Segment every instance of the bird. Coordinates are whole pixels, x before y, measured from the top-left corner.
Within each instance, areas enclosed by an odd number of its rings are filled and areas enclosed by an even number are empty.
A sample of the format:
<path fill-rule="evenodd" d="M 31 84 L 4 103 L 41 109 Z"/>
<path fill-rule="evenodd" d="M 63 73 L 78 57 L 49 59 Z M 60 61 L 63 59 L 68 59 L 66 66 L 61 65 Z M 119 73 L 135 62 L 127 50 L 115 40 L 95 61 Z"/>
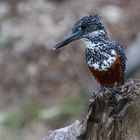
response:
<path fill-rule="evenodd" d="M 123 46 L 122 46 L 117 42 L 111 39 L 108 34 L 105 26 L 100 16 L 96 15 L 86 15 L 88 16 L 84 16 L 77 20 L 73 27 L 71 32 L 67 34 L 64 38 L 55 45 L 53 47 L 55 50 L 64 46 L 65 46 L 71 42 L 76 40 L 80 40 L 84 43 L 86 48 L 85 52 L 85 56 L 87 65 L 93 76 L 97 82 L 101 87 L 110 88 L 118 87 L 124 84 L 125 83 L 126 75 L 126 61 L 127 59 L 125 50 Z"/>

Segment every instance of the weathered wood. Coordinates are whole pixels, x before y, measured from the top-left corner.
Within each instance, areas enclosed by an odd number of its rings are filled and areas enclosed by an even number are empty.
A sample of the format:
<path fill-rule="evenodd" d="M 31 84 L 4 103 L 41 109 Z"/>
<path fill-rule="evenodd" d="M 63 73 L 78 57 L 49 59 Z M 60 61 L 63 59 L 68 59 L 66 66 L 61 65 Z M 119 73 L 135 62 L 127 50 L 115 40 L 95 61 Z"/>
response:
<path fill-rule="evenodd" d="M 93 93 L 93 94 L 90 100 L 89 108 L 86 119 L 85 120 L 81 122 L 77 121 L 71 125 L 67 127 L 63 128 L 53 131 L 52 130 L 44 140 L 139 140 L 140 138 L 140 80 L 128 80 L 124 85 L 120 87 L 113 90 L 103 89 L 99 91 Z"/>

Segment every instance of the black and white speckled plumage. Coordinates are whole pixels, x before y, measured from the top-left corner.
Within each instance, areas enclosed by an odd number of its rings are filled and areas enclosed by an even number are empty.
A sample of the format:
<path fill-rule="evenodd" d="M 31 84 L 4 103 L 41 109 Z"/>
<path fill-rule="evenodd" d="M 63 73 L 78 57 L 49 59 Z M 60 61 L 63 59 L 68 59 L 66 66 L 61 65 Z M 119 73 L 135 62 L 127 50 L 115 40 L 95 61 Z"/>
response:
<path fill-rule="evenodd" d="M 105 67 L 106 65 L 104 62 L 105 59 L 106 61 L 110 58 L 108 57 L 116 57 L 116 55 L 111 53 L 113 49 L 116 52 L 117 51 L 121 60 L 121 66 L 122 64 L 121 68 L 122 66 L 121 72 L 124 80 L 126 76 L 126 60 L 127 60 L 124 48 L 117 43 L 113 41 L 109 40 L 105 40 L 105 41 L 100 40 L 97 44 L 99 45 L 94 46 L 93 44 L 93 48 L 89 47 L 90 48 L 86 48 L 86 54 L 85 52 L 87 64 L 90 60 L 91 63 L 90 64 L 92 67 L 92 64 L 99 63 L 99 68 L 98 70 L 104 71 L 108 69 L 103 69 L 102 65 L 103 66 Z M 108 62 L 108 65 L 111 66 L 111 63 Z M 108 55 L 105 55 L 106 54 Z M 112 62 L 113 64 L 113 61 Z"/>
<path fill-rule="evenodd" d="M 89 65 L 94 67 L 94 68 L 99 70 L 102 71 L 106 71 L 112 65 L 116 58 L 118 53 L 121 61 L 121 68 L 122 78 L 125 79 L 126 67 L 126 56 L 124 48 L 119 44 L 117 42 L 113 41 L 108 37 L 105 26 L 103 24 L 101 21 L 99 16 L 95 15 L 93 16 L 87 16 L 83 17 L 77 21 L 73 28 L 73 32 L 82 32 L 82 34 L 79 39 L 80 39 L 85 43 L 86 49 L 86 60 Z"/>
<path fill-rule="evenodd" d="M 54 50 L 55 49 L 62 47 L 75 40 L 79 39 L 83 41 L 86 47 L 86 60 L 89 68 L 98 83 L 103 86 L 108 87 L 112 87 L 115 85 L 119 86 L 120 85 L 124 84 L 126 68 L 126 56 L 124 48 L 120 45 L 117 42 L 113 41 L 108 37 L 107 32 L 105 27 L 100 19 L 100 17 L 96 15 L 89 15 L 91 16 L 86 16 L 81 18 L 77 21 L 73 27 L 72 32 L 63 38 L 59 43 L 54 46 Z"/>
<path fill-rule="evenodd" d="M 121 67 L 122 69 L 121 70 L 124 81 L 126 78 L 126 63 L 127 59 L 125 50 L 119 43 L 115 42 L 114 41 L 114 46 L 115 50 L 119 52 L 121 61 Z"/>

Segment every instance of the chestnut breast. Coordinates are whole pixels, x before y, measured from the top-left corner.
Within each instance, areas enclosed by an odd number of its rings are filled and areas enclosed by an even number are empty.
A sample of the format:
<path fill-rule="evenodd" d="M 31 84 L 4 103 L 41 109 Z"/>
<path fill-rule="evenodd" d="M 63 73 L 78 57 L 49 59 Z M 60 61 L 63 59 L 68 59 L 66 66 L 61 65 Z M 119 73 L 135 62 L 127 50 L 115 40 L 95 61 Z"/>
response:
<path fill-rule="evenodd" d="M 103 86 L 108 87 L 112 87 L 117 84 L 117 86 L 122 85 L 123 83 L 122 73 L 121 66 L 121 60 L 118 52 L 113 49 L 103 51 L 98 49 L 96 50 L 89 50 L 91 51 L 90 53 L 92 54 L 87 53 L 86 55 L 87 60 L 88 66 L 93 75 L 98 83 Z M 87 55 L 91 55 L 89 56 L 87 56 Z"/>
<path fill-rule="evenodd" d="M 124 82 L 122 77 L 121 68 L 121 61 L 119 57 L 118 57 L 107 70 L 100 70 L 96 69 L 93 67 L 89 65 L 88 66 L 93 75 L 98 83 L 103 86 L 108 87 L 112 87 L 116 84 L 118 85 L 116 86 L 122 85 Z"/>

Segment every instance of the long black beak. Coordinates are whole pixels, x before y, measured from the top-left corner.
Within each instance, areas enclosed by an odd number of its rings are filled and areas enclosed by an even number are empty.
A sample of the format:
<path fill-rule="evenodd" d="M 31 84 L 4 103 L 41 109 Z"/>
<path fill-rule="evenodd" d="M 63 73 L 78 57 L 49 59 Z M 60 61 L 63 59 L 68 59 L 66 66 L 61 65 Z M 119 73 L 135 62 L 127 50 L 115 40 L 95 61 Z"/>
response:
<path fill-rule="evenodd" d="M 70 33 L 67 35 L 58 43 L 52 48 L 57 49 L 66 45 L 75 40 L 79 39 L 80 35 L 78 32 L 73 33 L 73 32 Z"/>

